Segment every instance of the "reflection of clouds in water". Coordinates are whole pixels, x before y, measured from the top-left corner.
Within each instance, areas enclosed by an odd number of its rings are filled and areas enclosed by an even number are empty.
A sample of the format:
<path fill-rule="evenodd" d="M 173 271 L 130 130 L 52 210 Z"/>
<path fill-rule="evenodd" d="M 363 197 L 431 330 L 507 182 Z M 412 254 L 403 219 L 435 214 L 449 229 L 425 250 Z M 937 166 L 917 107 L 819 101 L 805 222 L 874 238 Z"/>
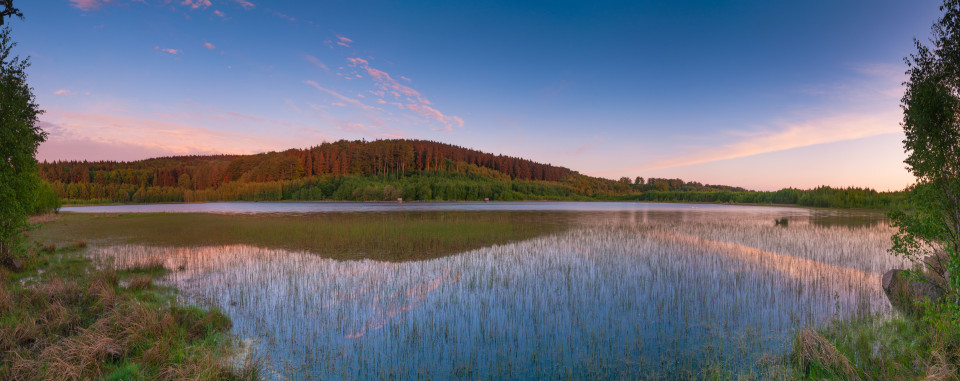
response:
<path fill-rule="evenodd" d="M 237 334 L 259 340 L 259 350 L 270 356 L 276 367 L 318 378 L 364 378 L 469 375 L 473 378 L 519 377 L 552 378 L 567 375 L 589 377 L 633 377 L 684 366 L 696 368 L 710 361 L 748 362 L 765 352 L 783 353 L 790 330 L 801 324 L 821 324 L 836 316 L 890 309 L 879 287 L 879 273 L 900 263 L 886 253 L 891 229 L 882 226 L 842 228 L 796 223 L 785 229 L 773 226 L 768 217 L 733 219 L 726 215 L 685 214 L 681 219 L 650 213 L 628 213 L 605 219 L 597 214 L 581 220 L 582 225 L 561 234 L 420 262 L 338 261 L 309 254 L 238 245 L 190 248 L 119 246 L 94 248 L 93 253 L 122 267 L 160 262 L 175 271 L 165 280 L 179 287 L 188 302 L 206 301 L 220 306 L 234 321 Z"/>

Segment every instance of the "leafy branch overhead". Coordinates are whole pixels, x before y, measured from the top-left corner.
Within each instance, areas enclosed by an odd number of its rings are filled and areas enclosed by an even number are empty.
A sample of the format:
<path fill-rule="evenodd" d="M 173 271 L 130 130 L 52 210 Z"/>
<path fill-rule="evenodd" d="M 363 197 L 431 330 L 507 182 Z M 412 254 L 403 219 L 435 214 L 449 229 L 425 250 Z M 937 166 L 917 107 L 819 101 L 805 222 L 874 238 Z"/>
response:
<path fill-rule="evenodd" d="M 945 13 L 932 27 L 931 47 L 915 39 L 916 52 L 905 59 L 909 76 L 902 102 L 904 113 L 902 125 L 905 133 L 904 148 L 908 156 L 904 163 L 918 181 L 909 191 L 911 210 L 893 213 L 892 218 L 899 231 L 893 238 L 894 245 L 891 251 L 917 261 L 930 257 L 945 262 L 949 275 L 948 284 L 950 299 L 960 322 L 960 252 L 960 0 L 946 0 L 940 9 Z"/>
<path fill-rule="evenodd" d="M 13 0 L 0 0 L 0 7 L 2 7 L 2 10 L 0 10 L 0 26 L 4 25 L 4 17 L 15 16 L 22 19 L 24 15 L 17 8 L 13 7 Z"/>

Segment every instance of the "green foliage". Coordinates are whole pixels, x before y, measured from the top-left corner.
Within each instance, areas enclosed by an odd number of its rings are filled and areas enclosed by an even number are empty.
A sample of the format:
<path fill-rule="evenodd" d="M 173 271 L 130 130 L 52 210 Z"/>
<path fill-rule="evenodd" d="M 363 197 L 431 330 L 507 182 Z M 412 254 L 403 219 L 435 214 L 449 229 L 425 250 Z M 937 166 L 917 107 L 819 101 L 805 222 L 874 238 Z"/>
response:
<path fill-rule="evenodd" d="M 80 184 L 65 184 L 57 182 L 52 185 L 56 191 L 74 203 L 131 202 L 138 203 L 173 202 L 254 201 L 396 201 L 399 197 L 406 201 L 426 201 L 445 200 L 482 201 L 486 199 L 498 201 L 545 200 L 582 200 L 589 199 L 564 184 L 546 182 L 518 181 L 488 176 L 483 168 L 464 165 L 461 173 L 439 172 L 425 172 L 399 177 L 371 175 L 333 176 L 316 176 L 293 180 L 262 182 L 229 182 L 212 189 L 190 190 L 180 186 L 160 187 L 141 187 L 120 185 Z"/>
<path fill-rule="evenodd" d="M 918 262 L 928 255 L 946 257 L 949 276 L 948 306 L 953 312 L 955 328 L 960 328 L 960 242 L 960 0 L 946 0 L 940 8 L 945 14 L 933 25 L 932 48 L 925 46 L 920 40 L 915 40 L 917 52 L 907 59 L 909 79 L 901 102 L 904 113 L 903 125 L 905 136 L 904 147 L 908 156 L 904 163 L 917 179 L 917 183 L 908 191 L 910 208 L 891 213 L 894 224 L 900 230 L 894 235 L 892 252 Z"/>
<path fill-rule="evenodd" d="M 34 157 L 38 144 L 45 140 L 46 135 L 38 126 L 38 116 L 43 112 L 36 103 L 32 88 L 28 85 L 26 70 L 29 66 L 29 59 L 22 59 L 12 55 L 12 49 L 16 44 L 12 42 L 9 28 L 4 28 L 0 33 L 0 143 L 0 212 L 0 260 L 9 263 L 11 254 L 19 239 L 19 234 L 25 226 L 26 217 L 33 209 L 37 202 L 35 192 L 39 183 L 36 174 L 36 161 Z"/>
<path fill-rule="evenodd" d="M 876 317 L 839 322 L 825 330 L 824 334 L 843 356 L 856 365 L 858 374 L 867 379 L 955 379 L 960 366 L 960 95 L 960 0 L 945 0 L 940 9 L 945 13 L 933 26 L 932 49 L 915 39 L 917 52 L 907 59 L 909 79 L 902 99 L 904 139 L 907 167 L 917 179 L 917 183 L 906 190 L 903 204 L 889 213 L 893 224 L 899 230 L 893 235 L 891 252 L 920 264 L 929 256 L 946 259 L 947 293 L 944 299 L 917 303 L 916 314 L 909 313 L 896 318 Z M 800 372 L 803 379 L 820 379 L 822 375 Z"/>
<path fill-rule="evenodd" d="M 948 316 L 937 306 L 931 306 L 931 310 L 923 320 L 907 317 L 861 316 L 846 320 L 838 320 L 818 332 L 825 341 L 824 345 L 832 346 L 836 351 L 835 355 L 837 359 L 843 358 L 855 368 L 855 372 L 860 379 L 878 380 L 937 379 L 938 373 L 955 374 L 960 364 L 956 343 L 960 342 L 960 331 L 951 329 Z M 803 338 L 796 336 L 792 356 L 796 380 L 850 379 L 846 377 L 838 377 L 822 359 L 807 362 L 797 361 L 801 352 L 795 344 Z"/>
<path fill-rule="evenodd" d="M 76 202 L 178 202 L 232 200 L 268 201 L 287 200 L 395 200 L 400 197 L 410 200 L 516 200 L 570 199 L 570 195 L 623 194 L 631 191 L 631 185 L 583 175 L 565 168 L 428 141 L 412 140 L 341 141 L 301 150 L 296 149 L 243 156 L 192 156 L 161 158 L 132 162 L 57 162 L 40 164 L 41 177 L 52 184 L 60 197 Z"/>
<path fill-rule="evenodd" d="M 686 191 L 680 190 L 672 191 L 652 190 L 637 194 L 615 197 L 611 199 L 621 200 L 667 202 L 727 203 L 793 205 L 812 207 L 835 208 L 888 209 L 901 205 L 904 201 L 903 192 L 878 192 L 870 189 L 856 188 L 848 188 L 844 189 L 823 186 L 810 190 L 804 190 L 789 188 L 773 192 L 712 190 L 704 191 Z"/>
<path fill-rule="evenodd" d="M 62 204 L 61 200 L 58 196 L 56 191 L 50 183 L 36 179 L 39 185 L 34 194 L 34 197 L 28 212 L 32 215 L 37 215 L 50 212 L 58 212 Z"/>

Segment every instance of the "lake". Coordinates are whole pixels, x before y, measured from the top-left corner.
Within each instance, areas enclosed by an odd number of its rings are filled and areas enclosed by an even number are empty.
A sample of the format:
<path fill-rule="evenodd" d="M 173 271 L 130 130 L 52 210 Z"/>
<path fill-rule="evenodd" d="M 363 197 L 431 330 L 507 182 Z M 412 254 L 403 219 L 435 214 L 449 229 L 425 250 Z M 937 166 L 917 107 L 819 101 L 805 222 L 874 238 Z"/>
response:
<path fill-rule="evenodd" d="M 107 266 L 126 267 L 158 263 L 172 271 L 161 282 L 176 286 L 184 302 L 217 306 L 234 321 L 233 331 L 250 344 L 251 352 L 265 359 L 271 375 L 300 379 L 401 379 L 578 378 L 625 379 L 670 377 L 697 378 L 724 372 L 770 375 L 789 348 L 792 332 L 802 326 L 821 326 L 837 318 L 892 312 L 879 284 L 885 270 L 906 265 L 887 253 L 893 231 L 880 213 L 749 206 L 633 203 L 536 203 L 226 203 L 99 206 L 62 208 L 70 214 L 43 234 L 89 240 L 88 254 Z"/>

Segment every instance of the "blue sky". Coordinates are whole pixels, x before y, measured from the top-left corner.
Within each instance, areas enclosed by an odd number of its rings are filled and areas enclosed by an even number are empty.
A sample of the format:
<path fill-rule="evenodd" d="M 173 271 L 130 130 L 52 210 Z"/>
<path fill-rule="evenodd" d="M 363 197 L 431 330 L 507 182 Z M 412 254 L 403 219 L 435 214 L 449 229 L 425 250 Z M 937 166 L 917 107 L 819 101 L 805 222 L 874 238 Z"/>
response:
<path fill-rule="evenodd" d="M 931 23 L 939 16 L 938 1 L 683 1 L 611 2 L 517 1 L 429 2 L 210 0 L 50 0 L 17 3 L 27 19 L 11 21 L 20 54 L 32 56 L 30 80 L 46 113 L 41 119 L 51 138 L 39 148 L 39 159 L 131 160 L 164 155 L 215 153 L 248 153 L 306 147 L 340 139 L 414 138 L 428 139 L 565 166 L 587 174 L 613 178 L 623 176 L 668 177 L 765 189 L 827 185 L 899 189 L 913 181 L 902 163 L 899 101 L 904 77 L 903 57 L 913 52 L 912 38 L 927 39 Z"/>

